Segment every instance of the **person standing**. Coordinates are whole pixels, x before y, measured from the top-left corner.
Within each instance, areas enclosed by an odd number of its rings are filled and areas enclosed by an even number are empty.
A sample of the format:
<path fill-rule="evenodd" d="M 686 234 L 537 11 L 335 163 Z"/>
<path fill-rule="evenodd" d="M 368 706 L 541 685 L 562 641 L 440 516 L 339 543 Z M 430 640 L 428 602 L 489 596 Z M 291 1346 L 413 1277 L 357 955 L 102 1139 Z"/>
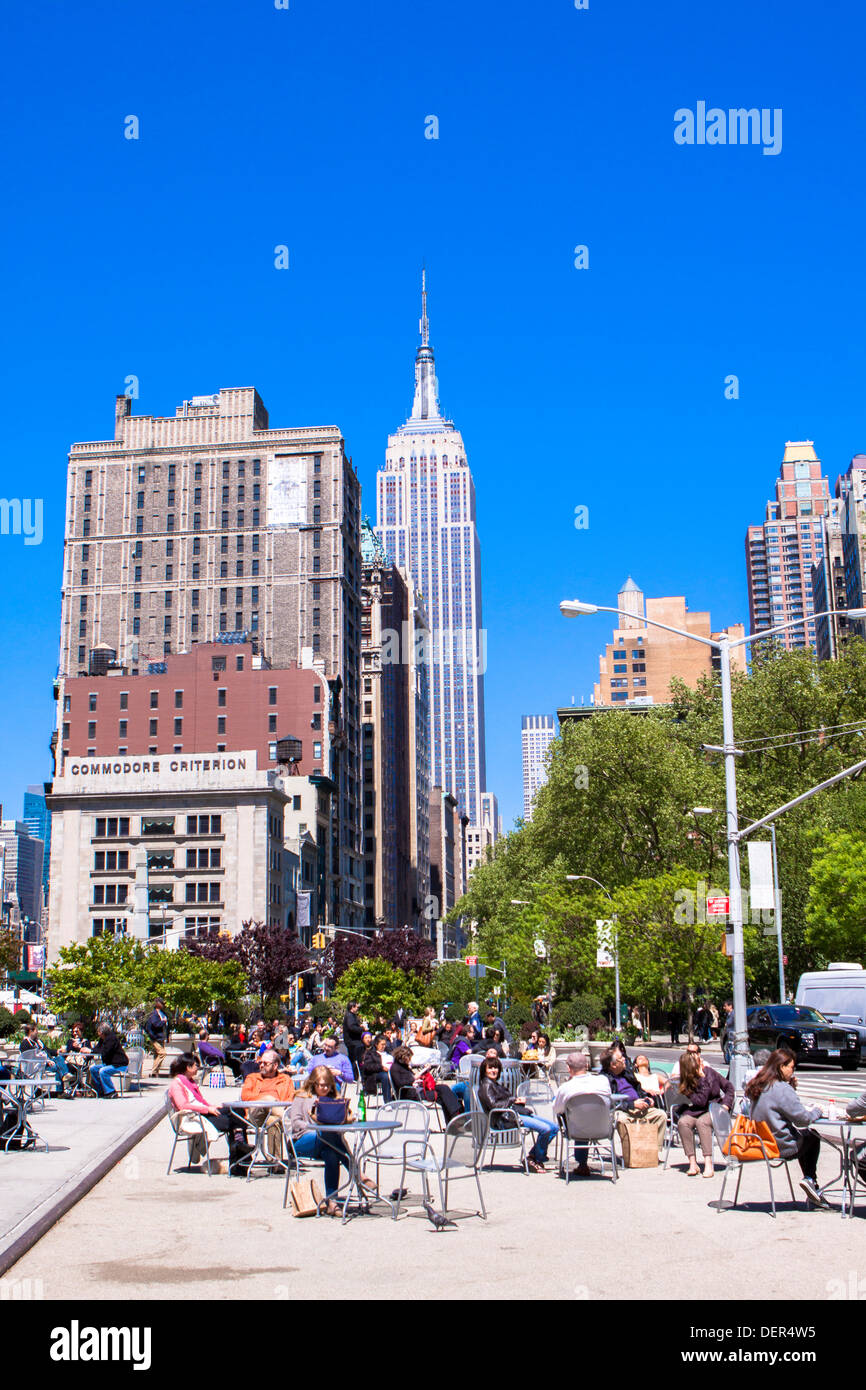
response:
<path fill-rule="evenodd" d="M 158 998 L 154 1003 L 154 1007 L 144 1024 L 144 1032 L 150 1040 L 153 1046 L 154 1054 L 151 1073 L 151 1077 L 158 1077 L 167 1058 L 166 1047 L 170 1030 L 164 1002 Z"/>
<path fill-rule="evenodd" d="M 342 1025 L 343 1039 L 353 1070 L 360 1075 L 360 1063 L 364 1050 L 363 1035 L 364 1031 L 358 1013 L 360 1005 L 356 1002 L 350 1002 L 345 1012 Z"/>

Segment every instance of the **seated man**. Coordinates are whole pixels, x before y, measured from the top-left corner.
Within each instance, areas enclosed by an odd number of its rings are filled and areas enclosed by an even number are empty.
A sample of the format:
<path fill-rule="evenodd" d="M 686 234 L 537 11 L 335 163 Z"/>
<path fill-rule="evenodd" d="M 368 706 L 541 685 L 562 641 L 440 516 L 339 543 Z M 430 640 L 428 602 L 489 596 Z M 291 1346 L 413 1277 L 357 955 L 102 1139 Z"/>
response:
<path fill-rule="evenodd" d="M 606 1076 L 589 1072 L 587 1056 L 583 1053 L 573 1052 L 565 1058 L 570 1078 L 559 1087 L 553 1102 L 553 1110 L 554 1118 L 564 1114 L 568 1100 L 575 1095 L 595 1094 L 601 1096 L 609 1106 L 611 1102 L 611 1088 Z M 580 1144 L 576 1142 L 574 1149 L 578 1176 L 589 1176 L 590 1172 L 588 1161 L 588 1144 Z"/>
<path fill-rule="evenodd" d="M 316 1066 L 325 1065 L 332 1071 L 339 1082 L 350 1083 L 355 1080 L 354 1070 L 348 1056 L 337 1052 L 337 1040 L 333 1037 L 328 1037 L 323 1040 L 323 1053 L 311 1057 L 307 1067 L 307 1075 L 310 1075 Z"/>
<path fill-rule="evenodd" d="M 95 1090 L 100 1098 L 118 1098 L 119 1092 L 114 1088 L 113 1080 L 114 1074 L 127 1071 L 129 1060 L 121 1045 L 119 1036 L 107 1022 L 102 1022 L 97 1030 L 99 1040 L 94 1048 L 99 1060 L 91 1064 L 91 1076 Z"/>
<path fill-rule="evenodd" d="M 47 1056 L 56 1079 L 57 1084 L 52 1093 L 55 1097 L 63 1097 L 67 1095 L 64 1085 L 64 1077 L 68 1074 L 69 1070 L 64 1058 L 56 1051 L 50 1049 L 40 1041 L 36 1024 L 25 1025 L 24 1033 L 19 1050 L 20 1060 L 26 1059 L 28 1054 L 43 1053 Z"/>
<path fill-rule="evenodd" d="M 645 1092 L 629 1067 L 624 1053 L 619 1048 L 610 1048 L 602 1055 L 601 1066 L 614 1099 L 614 1103 L 621 1116 L 621 1122 L 626 1124 L 630 1120 L 645 1119 L 656 1125 L 659 1154 L 663 1149 L 667 1118 L 664 1111 L 655 1107 L 653 1097 Z"/>
<path fill-rule="evenodd" d="M 197 1038 L 197 1048 L 203 1064 L 212 1067 L 228 1067 L 236 1078 L 241 1075 L 240 1065 L 235 1057 L 219 1048 L 211 1042 L 209 1032 L 205 1029 L 200 1029 Z"/>
<path fill-rule="evenodd" d="M 259 1058 L 257 1075 L 252 1073 L 245 1078 L 241 1093 L 241 1100 L 280 1100 L 291 1101 L 296 1094 L 291 1077 L 279 1071 L 279 1057 L 275 1050 L 269 1049 Z M 275 1162 L 282 1160 L 282 1109 L 252 1109 L 247 1113 L 254 1124 L 259 1125 L 264 1121 L 266 1131 L 265 1142 L 268 1153 Z"/>

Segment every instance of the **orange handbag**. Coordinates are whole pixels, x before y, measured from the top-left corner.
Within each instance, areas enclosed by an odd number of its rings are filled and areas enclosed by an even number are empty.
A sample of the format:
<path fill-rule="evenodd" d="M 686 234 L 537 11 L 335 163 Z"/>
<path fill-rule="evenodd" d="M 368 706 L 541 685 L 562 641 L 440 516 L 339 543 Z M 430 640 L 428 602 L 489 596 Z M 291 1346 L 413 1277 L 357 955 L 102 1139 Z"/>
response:
<path fill-rule="evenodd" d="M 736 1118 L 729 1136 L 723 1146 L 723 1153 L 744 1162 L 766 1159 L 772 1161 L 780 1159 L 780 1152 L 775 1137 L 766 1122 L 756 1122 L 748 1117 L 741 1115 Z"/>

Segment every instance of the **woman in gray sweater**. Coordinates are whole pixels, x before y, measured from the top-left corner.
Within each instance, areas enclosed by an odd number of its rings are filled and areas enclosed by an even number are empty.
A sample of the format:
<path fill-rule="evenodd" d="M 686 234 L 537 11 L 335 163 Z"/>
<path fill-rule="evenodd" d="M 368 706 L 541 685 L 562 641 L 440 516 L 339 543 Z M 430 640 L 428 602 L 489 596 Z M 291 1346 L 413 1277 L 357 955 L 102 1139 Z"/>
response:
<path fill-rule="evenodd" d="M 796 1062 L 795 1054 L 788 1048 L 782 1047 L 772 1052 L 766 1063 L 745 1087 L 745 1095 L 750 1105 L 750 1117 L 756 1122 L 764 1122 L 774 1135 L 782 1159 L 797 1158 L 803 1174 L 800 1186 L 813 1206 L 830 1206 L 817 1185 L 817 1166 L 820 1148 L 820 1135 L 808 1127 L 812 1121 L 821 1118 L 823 1113 L 820 1107 L 807 1110 L 798 1097 L 792 1080 Z"/>

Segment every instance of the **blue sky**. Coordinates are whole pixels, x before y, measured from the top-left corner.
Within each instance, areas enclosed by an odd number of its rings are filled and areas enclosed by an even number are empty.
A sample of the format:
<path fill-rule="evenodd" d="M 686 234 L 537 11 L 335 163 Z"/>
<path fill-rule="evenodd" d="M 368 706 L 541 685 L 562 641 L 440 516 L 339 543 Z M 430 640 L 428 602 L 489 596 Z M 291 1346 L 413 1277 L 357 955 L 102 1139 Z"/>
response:
<path fill-rule="evenodd" d="M 141 380 L 136 413 L 171 413 L 184 398 L 231 385 L 256 384 L 276 425 L 338 424 L 375 515 L 375 477 L 388 437 L 410 409 L 421 262 L 426 260 L 442 405 L 462 431 L 476 482 L 489 662 L 487 682 L 488 787 L 498 793 L 507 825 L 522 809 L 519 718 L 589 696 L 609 626 L 606 616 L 566 624 L 557 611 L 564 595 L 610 603 L 628 573 L 650 594 L 685 593 L 692 609 L 710 608 L 715 627 L 748 619 L 743 544 L 746 524 L 762 520 L 786 439 L 813 439 L 833 483 L 854 453 L 865 450 L 862 54 L 865 24 L 861 6 L 772 0 L 711 7 L 596 0 L 579 12 L 570 0 L 441 0 L 435 5 L 294 0 L 285 12 L 268 0 L 8 6 L 3 21 L 2 139 L 4 307 L 0 497 L 44 497 L 45 535 L 40 547 L 0 535 L 4 678 L 0 687 L 0 798 L 6 815 L 20 814 L 24 785 L 47 778 L 58 640 L 66 454 L 71 442 L 111 435 L 114 397 L 131 373 Z M 675 145 L 674 111 L 697 105 L 783 109 L 783 148 Z M 290 246 L 290 270 L 274 270 L 274 246 Z M 140 140 L 124 140 L 124 117 L 139 116 Z M 575 245 L 589 246 L 589 270 L 574 269 Z M 574 529 L 575 506 L 589 506 L 589 530 Z M 739 376 L 740 400 L 724 399 L 727 375 Z M 423 138 L 429 114 L 439 116 L 439 140 Z"/>

